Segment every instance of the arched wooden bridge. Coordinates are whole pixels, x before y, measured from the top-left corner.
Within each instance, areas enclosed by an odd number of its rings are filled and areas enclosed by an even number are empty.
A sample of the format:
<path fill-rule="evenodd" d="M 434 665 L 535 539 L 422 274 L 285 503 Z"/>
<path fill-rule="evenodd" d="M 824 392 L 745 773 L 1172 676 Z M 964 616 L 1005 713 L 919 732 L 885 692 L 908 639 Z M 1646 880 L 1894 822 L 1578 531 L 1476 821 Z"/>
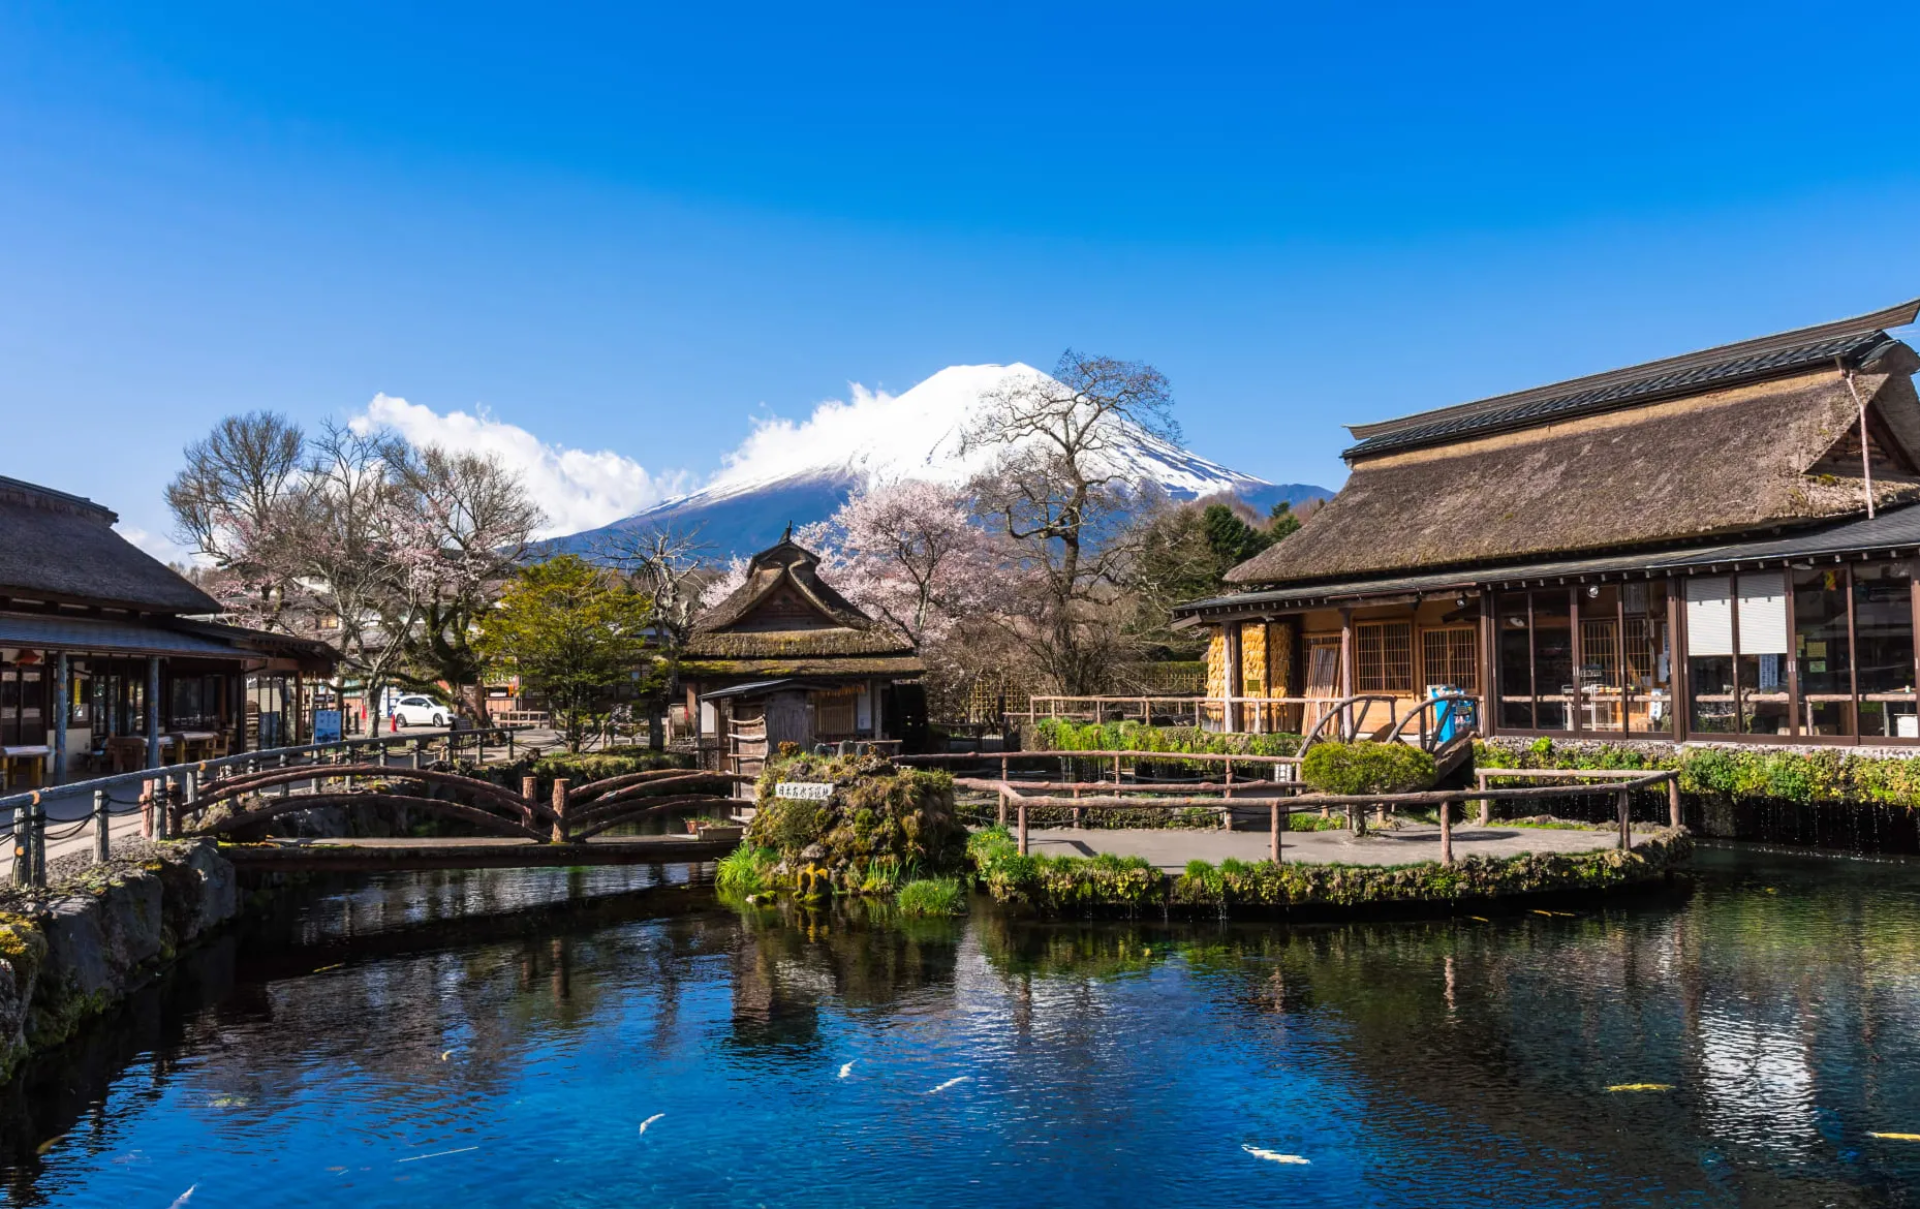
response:
<path fill-rule="evenodd" d="M 210 780 L 170 806 L 170 835 L 227 836 L 286 814 L 326 807 L 402 806 L 427 815 L 456 821 L 483 833 L 485 838 L 333 839 L 235 846 L 227 852 L 237 865 L 291 869 L 408 869 L 646 863 L 714 860 L 729 851 L 737 841 L 684 836 L 609 837 L 605 832 L 648 816 L 685 812 L 728 814 L 740 803 L 726 792 L 753 779 L 739 774 L 664 768 L 571 785 L 565 778 L 554 781 L 550 795 L 539 795 L 536 778 L 524 777 L 520 790 L 457 773 L 368 763 L 277 768 Z M 377 781 L 377 786 L 355 788 L 355 781 Z M 312 792 L 293 792 L 296 785 L 312 784 Z"/>

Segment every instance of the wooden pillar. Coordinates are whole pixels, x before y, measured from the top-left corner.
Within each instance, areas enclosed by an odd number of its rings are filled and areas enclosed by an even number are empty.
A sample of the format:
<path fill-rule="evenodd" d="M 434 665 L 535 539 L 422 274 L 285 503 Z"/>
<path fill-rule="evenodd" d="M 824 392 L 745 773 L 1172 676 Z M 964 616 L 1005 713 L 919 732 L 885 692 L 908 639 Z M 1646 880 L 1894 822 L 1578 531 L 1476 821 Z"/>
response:
<path fill-rule="evenodd" d="M 1677 828 L 1682 826 L 1681 803 L 1678 774 L 1677 773 L 1667 781 L 1667 789 L 1670 819 L 1670 825 Z"/>
<path fill-rule="evenodd" d="M 522 821 L 527 827 L 532 828 L 534 821 L 534 814 L 531 807 L 537 793 L 537 778 L 530 775 L 522 777 L 522 796 L 525 800 L 525 804 L 521 807 Z"/>
<path fill-rule="evenodd" d="M 1242 695 L 1242 664 L 1241 621 L 1224 622 L 1223 656 L 1225 664 L 1222 681 L 1224 697 L 1222 730 L 1229 733 L 1238 731 L 1238 708 L 1234 699 Z"/>
<path fill-rule="evenodd" d="M 69 655 L 63 651 L 57 654 L 55 662 L 54 703 L 54 719 L 52 785 L 60 785 L 66 782 L 70 683 Z"/>
<path fill-rule="evenodd" d="M 1440 859 L 1443 866 L 1449 866 L 1453 863 L 1451 817 L 1452 802 L 1442 802 L 1438 808 L 1440 827 Z"/>
<path fill-rule="evenodd" d="M 1277 864 L 1282 863 L 1282 814 L 1279 799 L 1275 798 L 1270 801 L 1270 860 Z"/>
<path fill-rule="evenodd" d="M 159 698 L 160 694 L 160 657 L 150 655 L 147 661 L 145 734 L 147 743 L 147 768 L 152 769 L 161 767 Z"/>
<path fill-rule="evenodd" d="M 1339 612 L 1341 627 L 1340 663 L 1338 673 L 1338 695 L 1343 698 L 1353 695 L 1355 678 L 1354 665 L 1355 656 L 1351 608 L 1342 608 Z"/>
<path fill-rule="evenodd" d="M 1482 796 L 1478 804 L 1478 823 L 1483 826 L 1488 825 L 1491 821 L 1491 800 Z M 1486 789 L 1487 777 L 1486 773 L 1482 771 L 1476 771 L 1476 789 L 1484 793 Z"/>
<path fill-rule="evenodd" d="M 1616 793 L 1619 834 L 1618 847 L 1623 851 L 1631 848 L 1631 835 L 1629 811 L 1630 805 L 1630 794 L 1624 790 Z"/>
<path fill-rule="evenodd" d="M 1028 854 L 1029 847 L 1028 824 L 1028 812 L 1026 800 L 1023 796 L 1018 803 L 1018 853 L 1023 856 Z"/>
<path fill-rule="evenodd" d="M 552 793 L 552 805 L 556 818 L 552 828 L 552 838 L 554 842 L 567 842 L 568 838 L 565 825 L 569 780 L 565 778 L 558 778 L 554 781 Z"/>

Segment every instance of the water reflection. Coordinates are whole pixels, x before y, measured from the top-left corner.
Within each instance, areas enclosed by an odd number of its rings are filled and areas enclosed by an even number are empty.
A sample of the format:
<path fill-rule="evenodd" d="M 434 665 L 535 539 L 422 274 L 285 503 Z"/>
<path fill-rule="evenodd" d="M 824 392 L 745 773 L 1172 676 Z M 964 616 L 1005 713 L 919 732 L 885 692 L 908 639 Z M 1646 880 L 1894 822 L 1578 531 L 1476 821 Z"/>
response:
<path fill-rule="evenodd" d="M 196 1182 L 195 1204 L 345 1200 L 368 1204 L 879 1204 L 1129 1203 L 1168 1198 L 1313 1204 L 1907 1204 L 1920 1169 L 1920 1144 L 1873 1140 L 1868 1131 L 1920 1133 L 1920 873 L 1907 866 L 1709 853 L 1690 899 L 1599 913 L 1317 928 L 1033 923 L 980 912 L 967 921 L 902 921 L 884 909 L 725 909 L 682 887 L 623 896 L 615 883 L 554 879 L 343 890 L 311 906 L 275 941 L 210 949 L 126 1018 L 41 1064 L 0 1103 L 11 1204 L 165 1203 Z M 513 920 L 478 923 L 470 912 L 504 902 Z M 1308 1158 L 1299 1167 L 1263 1161 L 1243 1147 Z M 543 913 L 541 903 L 601 901 L 597 908 Z"/>

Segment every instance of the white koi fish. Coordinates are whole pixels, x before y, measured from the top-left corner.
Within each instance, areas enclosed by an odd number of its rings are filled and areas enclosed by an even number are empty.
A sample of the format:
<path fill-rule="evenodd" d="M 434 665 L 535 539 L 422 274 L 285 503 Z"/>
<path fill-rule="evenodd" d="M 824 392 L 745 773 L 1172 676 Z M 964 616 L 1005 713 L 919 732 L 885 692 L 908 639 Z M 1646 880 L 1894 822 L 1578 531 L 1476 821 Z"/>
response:
<path fill-rule="evenodd" d="M 843 1079 L 850 1077 L 852 1071 L 856 1060 L 844 1064 L 839 1070 L 838 1078 Z"/>
<path fill-rule="evenodd" d="M 642 1122 L 639 1126 L 639 1136 L 644 1136 L 650 1126 L 662 1118 L 666 1114 L 662 1113 L 657 1113 Z"/>
<path fill-rule="evenodd" d="M 190 1199 L 197 1188 L 197 1182 L 178 1197 L 168 1209 L 185 1209 L 189 1205 Z"/>
<path fill-rule="evenodd" d="M 958 1076 L 943 1083 L 930 1090 L 927 1094 L 936 1094 L 968 1080 L 969 1076 Z"/>
<path fill-rule="evenodd" d="M 1249 1144 L 1243 1144 L 1242 1150 L 1257 1158 L 1284 1164 L 1297 1165 L 1309 1165 L 1310 1160 L 1298 1155 L 1285 1154 L 1268 1149 L 1253 1146 Z"/>

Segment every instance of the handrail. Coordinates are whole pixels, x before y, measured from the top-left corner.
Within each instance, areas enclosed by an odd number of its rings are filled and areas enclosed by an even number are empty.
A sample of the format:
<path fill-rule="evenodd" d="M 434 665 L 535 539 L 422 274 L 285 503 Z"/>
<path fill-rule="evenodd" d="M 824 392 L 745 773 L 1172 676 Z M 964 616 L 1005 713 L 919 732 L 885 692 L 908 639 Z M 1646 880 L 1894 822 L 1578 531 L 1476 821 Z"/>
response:
<path fill-rule="evenodd" d="M 390 745 L 411 743 L 424 744 L 443 736 L 454 742 L 452 736 L 476 736 L 505 735 L 510 743 L 518 728 L 494 727 L 419 735 L 395 734 L 342 739 L 305 745 L 255 750 L 207 760 L 173 764 L 46 786 L 0 797 L 0 809 L 34 805 L 50 797 L 84 793 L 153 780 L 190 771 L 200 773 L 215 769 L 243 765 L 248 762 L 322 752 L 343 751 L 372 747 L 384 750 Z"/>
<path fill-rule="evenodd" d="M 1302 755 L 1315 742 L 1323 741 L 1325 737 L 1322 733 L 1332 719 L 1341 718 L 1345 720 L 1339 728 L 1340 742 L 1352 742 L 1358 732 L 1358 720 L 1354 715 L 1354 705 L 1364 702 L 1370 708 L 1373 703 L 1385 703 L 1388 708 L 1388 724 L 1393 725 L 1396 721 L 1398 698 L 1388 694 L 1367 693 L 1351 695 L 1334 702 L 1303 738 L 1298 750 Z"/>
<path fill-rule="evenodd" d="M 1443 703 L 1458 703 L 1472 706 L 1477 714 L 1478 702 L 1475 696 L 1462 693 L 1435 694 L 1420 701 L 1394 728 L 1387 738 L 1388 743 L 1402 741 L 1407 724 L 1418 718 L 1419 722 L 1419 746 L 1424 751 L 1433 752 L 1437 744 L 1437 725 L 1432 742 L 1428 735 L 1427 714 Z M 1477 715 L 1473 721 L 1465 729 L 1469 732 L 1477 728 Z"/>

